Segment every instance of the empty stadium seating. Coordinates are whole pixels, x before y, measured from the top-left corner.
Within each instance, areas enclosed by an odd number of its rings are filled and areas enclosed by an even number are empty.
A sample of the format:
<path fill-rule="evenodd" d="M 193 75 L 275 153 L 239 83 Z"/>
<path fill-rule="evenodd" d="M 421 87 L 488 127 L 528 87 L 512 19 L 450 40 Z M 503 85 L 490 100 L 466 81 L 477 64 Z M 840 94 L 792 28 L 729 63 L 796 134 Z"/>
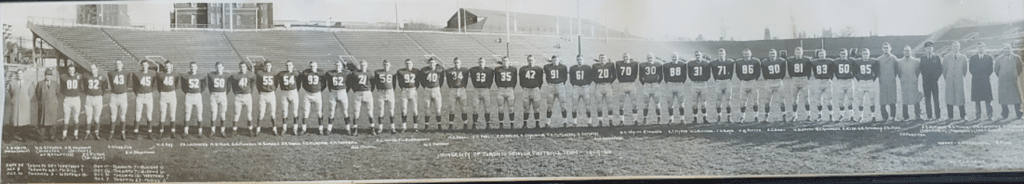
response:
<path fill-rule="evenodd" d="M 222 32 L 208 31 L 144 31 L 124 29 L 107 29 L 106 31 L 119 43 L 132 53 L 141 59 L 147 56 L 160 56 L 171 61 L 176 67 L 176 71 L 186 71 L 189 63 L 195 61 L 199 63 L 200 70 L 204 72 L 213 70 L 215 62 L 223 62 L 226 69 L 231 70 L 238 70 L 237 62 L 241 61 L 230 46 Z"/>
<path fill-rule="evenodd" d="M 37 31 L 45 31 L 56 37 L 61 41 L 74 50 L 77 54 L 81 55 L 101 68 L 110 69 L 114 68 L 114 61 L 119 59 L 127 61 L 133 60 L 130 56 L 122 50 L 102 32 L 99 28 L 83 27 L 67 27 L 45 26 L 38 26 L 41 30 Z M 126 62 L 126 69 L 131 66 Z"/>
<path fill-rule="evenodd" d="M 355 31 L 351 32 L 336 32 L 334 33 L 351 55 L 361 60 L 366 60 L 370 66 L 378 66 L 381 61 L 386 59 L 395 63 L 400 63 L 406 59 L 412 59 L 418 61 L 424 61 L 426 53 L 417 46 L 417 44 L 404 33 L 396 32 L 362 32 Z M 423 62 L 415 62 L 420 65 Z"/>
<path fill-rule="evenodd" d="M 473 39 L 468 36 L 460 34 L 426 33 L 407 33 L 407 35 L 429 53 L 433 54 L 445 61 L 451 61 L 452 58 L 459 57 L 464 62 L 475 62 L 477 57 L 488 57 L 494 54 L 493 52 L 487 49 Z"/>

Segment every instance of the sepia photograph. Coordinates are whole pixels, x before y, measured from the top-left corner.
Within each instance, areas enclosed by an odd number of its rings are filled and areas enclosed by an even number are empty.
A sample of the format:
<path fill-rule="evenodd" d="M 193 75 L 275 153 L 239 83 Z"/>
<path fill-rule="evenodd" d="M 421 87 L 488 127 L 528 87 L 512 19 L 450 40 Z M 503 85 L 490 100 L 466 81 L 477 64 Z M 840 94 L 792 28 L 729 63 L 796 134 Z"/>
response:
<path fill-rule="evenodd" d="M 832 176 L 863 176 L 1024 171 L 1024 59 L 1024 1 L 1014 0 L 823 0 L 684 0 L 433 0 L 175 1 L 0 2 L 0 21 L 3 25 L 3 78 L 5 90 L 0 149 L 1 183 L 281 182 L 339 182 L 362 183 L 399 182 L 559 181 Z"/>

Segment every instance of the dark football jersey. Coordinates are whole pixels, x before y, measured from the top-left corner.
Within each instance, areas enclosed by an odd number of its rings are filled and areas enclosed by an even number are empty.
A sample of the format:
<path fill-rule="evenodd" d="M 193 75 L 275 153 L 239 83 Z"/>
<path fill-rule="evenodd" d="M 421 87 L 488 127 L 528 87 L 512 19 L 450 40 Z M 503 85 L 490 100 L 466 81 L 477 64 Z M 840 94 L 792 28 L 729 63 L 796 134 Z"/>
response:
<path fill-rule="evenodd" d="M 320 72 L 315 72 L 310 69 L 306 69 L 299 75 L 299 79 L 301 87 L 310 93 L 317 93 L 322 91 L 326 86 L 327 79 L 323 79 L 324 75 Z"/>
<path fill-rule="evenodd" d="M 584 86 L 589 85 L 593 82 L 596 77 L 590 65 L 575 65 L 570 67 L 569 71 L 570 75 L 570 84 L 577 86 Z"/>
<path fill-rule="evenodd" d="M 661 62 L 645 62 L 639 64 L 639 70 L 640 72 L 639 77 L 641 84 L 647 84 L 660 83 L 662 80 L 662 76 L 663 70 Z"/>
<path fill-rule="evenodd" d="M 103 95 L 104 90 L 107 86 L 106 87 L 107 80 L 105 76 L 101 75 L 94 76 L 92 75 L 84 75 L 83 77 L 85 86 L 84 91 L 85 94 L 91 96 L 99 96 Z"/>
<path fill-rule="evenodd" d="M 181 78 L 182 90 L 186 93 L 201 93 L 205 86 L 205 81 L 206 75 L 201 73 L 192 74 L 190 73 L 184 73 Z"/>
<path fill-rule="evenodd" d="M 61 90 L 65 97 L 75 97 L 79 96 L 82 90 L 85 86 L 82 83 L 82 78 L 83 78 L 81 74 L 75 75 L 69 75 L 65 74 L 60 77 L 62 84 Z"/>
<path fill-rule="evenodd" d="M 756 58 L 752 58 L 748 59 L 742 59 L 735 61 L 735 67 L 736 77 L 741 80 L 746 81 L 756 80 L 761 77 L 761 67 L 760 60 Z"/>
<path fill-rule="evenodd" d="M 552 63 L 553 64 L 548 64 L 543 67 L 546 82 L 550 84 L 564 84 L 568 79 L 568 69 L 566 65 L 560 64 L 556 65 Z"/>
<path fill-rule="evenodd" d="M 764 79 L 783 79 L 786 75 L 787 72 L 786 61 L 785 59 L 778 58 L 774 60 L 770 59 L 766 59 L 762 61 L 761 68 Z"/>
<path fill-rule="evenodd" d="M 488 67 L 482 67 L 478 66 L 469 69 L 469 76 L 471 77 L 472 83 L 475 88 L 491 88 L 494 78 L 494 73 L 492 69 Z"/>
<path fill-rule="evenodd" d="M 331 71 L 327 72 L 323 75 L 324 79 L 329 83 L 327 85 L 329 90 L 336 91 L 341 91 L 346 90 L 348 84 L 353 84 L 346 81 L 352 78 L 348 77 L 353 73 L 347 70 L 340 70 L 342 71 L 334 70 Z M 365 85 L 371 85 L 368 77 Z"/>
<path fill-rule="evenodd" d="M 123 94 L 127 92 L 129 83 L 130 73 L 125 71 L 108 71 L 109 86 L 112 94 Z"/>
<path fill-rule="evenodd" d="M 835 73 L 835 67 L 833 61 L 830 59 L 827 58 L 823 59 L 815 59 L 812 63 L 813 67 L 813 72 L 812 72 L 815 79 L 832 79 Z"/>
<path fill-rule="evenodd" d="M 541 87 L 544 82 L 543 76 L 543 68 L 536 66 L 524 66 L 519 69 L 520 86 L 526 88 L 536 88 Z"/>
<path fill-rule="evenodd" d="M 791 78 L 801 78 L 799 77 L 807 78 L 811 76 L 811 72 L 813 67 L 811 64 L 811 61 L 809 57 L 795 58 L 796 57 L 787 59 L 787 69 Z"/>
<path fill-rule="evenodd" d="M 449 88 L 464 88 L 468 86 L 468 70 L 464 68 L 450 68 L 445 71 L 445 78 L 447 79 L 447 83 Z"/>
<path fill-rule="evenodd" d="M 414 88 L 418 87 L 417 78 L 418 72 L 419 74 L 418 69 L 413 69 L 409 70 L 409 69 L 404 68 L 399 70 L 396 73 L 398 86 L 402 88 Z"/>
<path fill-rule="evenodd" d="M 232 90 L 235 94 L 250 94 L 252 91 L 255 84 L 256 86 L 255 76 L 253 73 L 249 72 L 244 74 L 240 73 L 235 74 L 231 76 Z"/>
<path fill-rule="evenodd" d="M 865 60 L 862 59 L 855 62 L 856 69 L 854 73 L 857 80 L 875 80 L 877 77 L 876 71 L 878 71 L 879 65 L 877 59 L 871 58 Z"/>
<path fill-rule="evenodd" d="M 443 85 L 444 81 L 444 70 L 438 67 L 432 69 L 428 66 L 420 69 L 417 77 L 422 87 L 427 88 L 437 88 Z"/>
<path fill-rule="evenodd" d="M 517 85 L 518 77 L 518 70 L 513 67 L 499 67 L 494 69 L 494 74 L 495 80 L 497 87 L 508 87 L 513 88 Z"/>
<path fill-rule="evenodd" d="M 145 73 L 141 72 L 135 72 L 131 81 L 133 82 L 133 91 L 137 94 L 142 94 L 154 92 L 155 88 L 156 76 L 156 72 L 151 71 Z"/>
<path fill-rule="evenodd" d="M 664 78 L 664 82 L 675 83 L 684 83 L 687 79 L 687 71 L 686 63 L 680 62 L 669 62 L 662 66 Z"/>
<path fill-rule="evenodd" d="M 631 61 L 630 62 L 622 61 L 615 62 L 617 77 L 618 82 L 623 83 L 629 83 L 634 82 L 638 78 L 639 64 L 640 63 Z"/>
<path fill-rule="evenodd" d="M 275 74 L 272 72 L 266 72 L 262 71 L 256 73 L 257 90 L 262 93 L 267 93 L 274 92 L 277 88 L 278 85 L 277 82 Z"/>
<path fill-rule="evenodd" d="M 394 78 L 394 74 L 387 71 L 388 70 L 381 69 L 377 69 L 379 70 L 374 71 L 374 82 L 373 86 L 378 90 L 386 90 L 393 89 L 396 85 Z"/>
<path fill-rule="evenodd" d="M 295 72 L 283 71 L 277 74 L 276 78 L 278 81 L 279 86 L 281 90 L 285 91 L 296 90 L 298 87 L 297 75 Z"/>
<path fill-rule="evenodd" d="M 210 92 L 228 92 L 230 89 L 228 85 L 229 81 L 230 75 L 226 73 L 222 74 L 217 74 L 216 72 L 212 72 L 208 74 L 207 78 L 208 88 Z"/>
<path fill-rule="evenodd" d="M 611 83 L 615 81 L 618 74 L 614 63 L 609 63 L 597 63 L 592 66 L 595 74 L 597 75 L 594 82 L 599 84 L 606 83 Z"/>
<path fill-rule="evenodd" d="M 158 84 L 157 82 L 158 91 L 163 92 L 172 92 L 176 90 L 178 85 L 178 76 L 179 74 L 175 72 L 165 72 L 163 73 L 158 73 L 157 76 Z"/>
<path fill-rule="evenodd" d="M 715 80 L 730 80 L 733 78 L 733 74 L 735 65 L 734 61 L 730 59 L 723 60 L 716 60 L 710 63 L 713 71 L 713 76 Z"/>
<path fill-rule="evenodd" d="M 696 82 L 705 82 L 711 79 L 712 75 L 712 66 L 709 62 L 695 60 L 688 63 L 687 66 L 688 75 L 690 80 Z"/>
<path fill-rule="evenodd" d="M 852 70 L 854 66 L 854 60 L 848 59 L 838 59 L 840 60 L 835 60 L 833 65 L 835 66 L 835 75 L 836 79 L 853 79 L 854 77 L 854 71 Z"/>
<path fill-rule="evenodd" d="M 357 71 L 348 75 L 349 86 L 352 90 L 357 92 L 370 91 L 373 87 L 373 83 L 372 79 L 374 75 L 372 73 L 368 72 Z"/>

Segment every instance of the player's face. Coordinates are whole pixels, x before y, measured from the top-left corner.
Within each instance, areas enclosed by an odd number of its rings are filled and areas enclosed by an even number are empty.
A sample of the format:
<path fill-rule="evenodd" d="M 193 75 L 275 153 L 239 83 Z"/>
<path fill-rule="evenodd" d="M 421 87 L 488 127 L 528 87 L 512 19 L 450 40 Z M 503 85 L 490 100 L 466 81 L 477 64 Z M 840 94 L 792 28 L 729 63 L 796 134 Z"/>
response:
<path fill-rule="evenodd" d="M 244 64 L 240 64 L 239 67 L 241 72 L 244 73 L 248 71 L 248 69 L 247 65 Z"/>
<path fill-rule="evenodd" d="M 577 63 L 578 64 L 582 65 L 583 58 L 581 56 L 577 56 L 579 57 L 576 57 Z"/>
<path fill-rule="evenodd" d="M 726 51 L 724 50 L 720 50 L 719 49 L 718 54 L 721 58 L 725 58 L 726 56 Z"/>
<path fill-rule="evenodd" d="M 174 64 L 168 63 L 166 65 L 165 63 L 168 72 L 173 71 L 174 68 L 173 65 Z"/>
<path fill-rule="evenodd" d="M 270 63 L 266 63 L 264 68 L 265 70 L 265 72 L 271 72 L 272 70 L 272 65 Z"/>
<path fill-rule="evenodd" d="M 191 71 L 195 72 L 198 71 L 198 67 L 197 64 L 190 64 L 190 67 Z"/>
<path fill-rule="evenodd" d="M 360 63 L 360 67 L 363 71 L 367 71 L 368 69 L 368 64 L 366 62 L 362 62 Z"/>
<path fill-rule="evenodd" d="M 603 55 L 599 55 L 599 61 L 604 62 L 606 59 L 607 58 Z"/>
<path fill-rule="evenodd" d="M 977 52 L 980 54 L 984 54 L 985 52 L 985 46 L 983 45 L 979 45 L 981 44 L 977 45 Z"/>
<path fill-rule="evenodd" d="M 405 60 L 405 64 L 408 69 L 412 69 L 413 67 L 413 62 L 411 60 L 407 60 L 406 62 Z"/>
<path fill-rule="evenodd" d="M 826 54 L 826 53 L 825 51 L 821 51 L 817 53 L 819 59 L 820 58 L 825 58 Z"/>
<path fill-rule="evenodd" d="M 552 56 L 551 61 L 556 64 L 561 64 L 560 60 L 558 58 L 553 57 Z"/>
<path fill-rule="evenodd" d="M 97 74 L 99 73 L 96 66 L 94 65 L 96 64 L 92 64 L 91 66 L 90 64 L 90 70 L 94 72 L 91 72 Z"/>
<path fill-rule="evenodd" d="M 889 53 L 891 52 L 891 48 L 890 45 L 884 45 L 883 44 L 882 49 L 884 53 Z"/>
<path fill-rule="evenodd" d="M 142 67 L 143 71 L 148 71 L 149 67 L 149 63 L 147 62 L 142 62 Z"/>
<path fill-rule="evenodd" d="M 456 68 L 460 67 L 461 65 L 461 61 L 459 60 L 454 60 L 454 64 Z"/>
<path fill-rule="evenodd" d="M 960 49 L 960 44 L 958 42 L 954 42 L 954 44 L 952 44 L 951 49 L 954 51 L 959 51 Z"/>
<path fill-rule="evenodd" d="M 384 61 L 383 66 L 386 71 L 387 71 L 388 69 L 389 71 L 391 66 L 389 62 L 385 62 Z"/>
<path fill-rule="evenodd" d="M 478 60 L 478 63 L 480 67 L 486 66 L 485 65 L 485 59 L 482 58 Z"/>
<path fill-rule="evenodd" d="M 678 54 L 673 54 L 672 56 L 672 60 L 673 62 L 678 61 L 679 61 L 679 57 Z"/>
<path fill-rule="evenodd" d="M 846 59 L 848 57 L 848 53 L 844 51 L 845 52 L 840 52 L 840 57 L 844 59 Z"/>
<path fill-rule="evenodd" d="M 630 57 L 628 54 L 623 54 L 623 61 L 629 61 Z"/>
<path fill-rule="evenodd" d="M 312 70 L 316 71 L 318 68 L 318 64 L 314 62 L 315 63 L 310 63 L 310 66 Z"/>
<path fill-rule="evenodd" d="M 905 47 L 903 52 L 905 57 L 909 57 L 913 55 L 911 55 L 912 53 L 912 49 L 908 47 Z"/>
<path fill-rule="evenodd" d="M 428 60 L 429 67 L 434 68 L 432 67 L 436 67 L 436 63 L 437 64 L 435 60 L 431 59 L 432 60 Z"/>
<path fill-rule="evenodd" d="M 700 52 L 696 52 L 694 58 L 695 56 L 695 60 L 700 61 L 702 58 L 702 54 Z"/>
<path fill-rule="evenodd" d="M 223 73 L 224 68 L 222 64 L 218 64 L 216 65 L 218 73 Z"/>
<path fill-rule="evenodd" d="M 932 47 L 927 47 L 925 48 L 928 53 L 933 53 L 934 52 L 934 48 Z"/>
<path fill-rule="evenodd" d="M 288 71 L 292 71 L 294 70 L 294 66 L 293 63 L 289 62 L 286 63 L 286 69 L 287 67 Z"/>
<path fill-rule="evenodd" d="M 118 71 L 123 70 L 123 62 L 119 60 L 115 61 L 115 64 L 116 68 Z"/>
<path fill-rule="evenodd" d="M 72 67 L 68 67 L 68 70 L 69 74 L 75 74 L 75 69 L 76 71 L 75 67 L 71 66 Z"/>
<path fill-rule="evenodd" d="M 861 51 L 862 58 L 866 60 L 870 58 L 870 50 L 865 49 Z"/>
<path fill-rule="evenodd" d="M 802 48 L 799 48 L 799 47 L 794 50 L 794 55 L 798 57 L 802 56 L 803 52 Z"/>
<path fill-rule="evenodd" d="M 752 56 L 751 51 L 747 50 L 745 50 L 744 52 L 743 50 L 743 54 L 742 52 L 744 58 L 748 58 Z"/>
<path fill-rule="evenodd" d="M 503 58 L 502 60 L 503 64 L 503 66 L 508 67 L 510 66 L 510 63 L 508 59 L 507 58 Z"/>
<path fill-rule="evenodd" d="M 777 52 L 775 51 L 770 51 L 769 53 L 769 57 L 772 59 L 777 59 Z"/>
<path fill-rule="evenodd" d="M 344 69 L 344 64 L 341 62 L 336 62 L 336 66 L 338 71 L 340 71 Z"/>

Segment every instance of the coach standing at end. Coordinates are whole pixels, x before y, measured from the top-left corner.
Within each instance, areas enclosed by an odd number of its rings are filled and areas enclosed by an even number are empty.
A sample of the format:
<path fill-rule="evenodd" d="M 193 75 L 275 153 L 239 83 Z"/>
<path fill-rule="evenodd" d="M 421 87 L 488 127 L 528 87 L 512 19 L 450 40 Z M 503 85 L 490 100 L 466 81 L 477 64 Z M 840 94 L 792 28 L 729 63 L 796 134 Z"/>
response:
<path fill-rule="evenodd" d="M 942 58 L 934 53 L 933 42 L 926 42 L 924 45 L 926 52 L 927 52 L 925 56 L 920 58 L 921 62 L 920 70 L 922 74 L 923 84 L 922 84 L 924 95 L 926 115 L 928 119 L 937 118 L 941 117 L 941 111 L 939 103 L 938 85 L 938 81 L 943 72 Z M 933 110 L 934 112 L 934 118 L 933 115 Z"/>
<path fill-rule="evenodd" d="M 1003 119 L 1009 119 L 1009 113 L 1012 110 L 1007 107 L 1012 104 L 1015 108 L 1011 109 L 1016 113 L 1018 119 L 1022 117 L 1022 113 L 1020 107 L 1021 102 L 1017 79 L 1022 70 L 1022 64 L 1019 56 L 1013 55 L 1010 44 L 1005 44 L 1003 52 L 995 61 L 995 73 L 998 77 L 999 93 L 999 103 L 1002 107 L 1002 115 Z"/>
<path fill-rule="evenodd" d="M 981 103 L 984 102 L 987 108 L 986 119 L 991 118 L 993 108 L 991 104 L 992 98 L 991 86 L 989 77 L 993 74 L 993 56 L 985 54 L 985 43 L 979 42 L 976 47 L 977 51 L 975 55 L 971 56 L 969 60 L 969 70 L 972 77 L 972 91 L 971 100 L 975 102 L 976 111 L 975 116 L 975 120 L 982 120 L 981 116 L 982 108 Z"/>

